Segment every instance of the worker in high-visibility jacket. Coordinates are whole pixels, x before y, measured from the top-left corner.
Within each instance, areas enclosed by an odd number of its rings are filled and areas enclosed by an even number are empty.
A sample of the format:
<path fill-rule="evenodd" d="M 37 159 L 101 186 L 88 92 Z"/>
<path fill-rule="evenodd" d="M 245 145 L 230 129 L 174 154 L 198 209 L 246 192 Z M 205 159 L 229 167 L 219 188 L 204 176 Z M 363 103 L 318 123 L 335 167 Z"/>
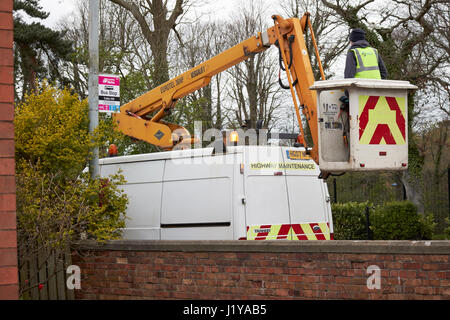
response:
<path fill-rule="evenodd" d="M 387 79 L 388 73 L 381 57 L 376 49 L 370 46 L 370 44 L 366 41 L 364 30 L 357 28 L 351 31 L 349 36 L 350 44 L 350 48 L 347 53 L 346 64 L 344 72 L 344 78 L 356 78 L 379 79 Z"/>
<path fill-rule="evenodd" d="M 370 44 L 366 41 L 364 30 L 357 28 L 351 31 L 349 36 L 350 44 L 350 48 L 347 54 L 346 63 L 344 73 L 344 78 L 355 78 L 378 79 L 387 79 L 388 73 L 381 57 L 376 49 L 370 46 Z M 349 114 L 349 95 L 348 90 L 345 90 L 345 95 L 339 99 L 342 103 L 341 110 Z M 348 121 L 346 126 L 344 123 L 344 130 L 343 135 L 345 143 L 348 145 L 349 129 Z"/>

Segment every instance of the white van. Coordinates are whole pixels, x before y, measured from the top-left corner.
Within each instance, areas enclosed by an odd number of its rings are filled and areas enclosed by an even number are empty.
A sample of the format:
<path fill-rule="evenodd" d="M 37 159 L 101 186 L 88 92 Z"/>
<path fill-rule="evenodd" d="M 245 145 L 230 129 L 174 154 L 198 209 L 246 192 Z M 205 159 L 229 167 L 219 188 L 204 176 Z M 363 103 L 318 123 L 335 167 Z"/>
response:
<path fill-rule="evenodd" d="M 278 239 L 297 240 L 333 240 L 333 228 L 329 194 L 326 183 L 319 177 L 320 171 L 318 166 L 305 152 L 304 148 L 264 146 L 227 146 L 226 153 L 214 154 L 213 148 L 183 150 L 100 159 L 100 170 L 102 178 L 121 170 L 127 182 L 123 187 L 129 198 L 126 227 L 123 235 L 124 239 L 199 240 L 270 240 Z"/>

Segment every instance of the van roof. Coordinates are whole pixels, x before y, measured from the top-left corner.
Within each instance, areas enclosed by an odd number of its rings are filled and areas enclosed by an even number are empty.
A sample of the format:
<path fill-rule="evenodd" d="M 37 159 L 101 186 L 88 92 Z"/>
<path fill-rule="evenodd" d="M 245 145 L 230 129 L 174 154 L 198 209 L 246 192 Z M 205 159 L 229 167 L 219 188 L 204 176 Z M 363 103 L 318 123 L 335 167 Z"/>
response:
<path fill-rule="evenodd" d="M 211 156 L 213 151 L 213 147 L 207 147 L 209 148 L 204 148 L 181 150 L 168 151 L 164 152 L 159 152 L 135 155 L 131 155 L 99 159 L 99 165 L 108 164 L 123 163 L 132 162 L 151 161 L 173 159 L 187 158 L 194 157 L 200 157 Z M 257 148 L 261 150 L 264 149 L 277 149 L 281 148 L 294 149 L 300 151 L 305 151 L 305 148 L 301 147 L 272 146 L 271 146 L 227 146 L 227 152 L 224 154 L 231 154 L 247 152 L 251 149 Z"/>

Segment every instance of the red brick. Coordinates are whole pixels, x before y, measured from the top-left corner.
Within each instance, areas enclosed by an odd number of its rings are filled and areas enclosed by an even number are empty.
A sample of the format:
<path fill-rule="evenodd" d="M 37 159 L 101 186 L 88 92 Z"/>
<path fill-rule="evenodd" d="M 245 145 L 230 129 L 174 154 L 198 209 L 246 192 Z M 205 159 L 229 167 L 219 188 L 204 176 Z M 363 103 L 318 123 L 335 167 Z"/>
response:
<path fill-rule="evenodd" d="M 403 284 L 405 286 L 417 287 L 422 285 L 423 283 L 424 282 L 420 279 L 404 279 Z"/>
<path fill-rule="evenodd" d="M 281 297 L 285 298 L 283 297 L 288 297 L 289 295 L 289 290 L 285 289 L 275 289 L 274 295 L 275 294 L 277 296 Z"/>
<path fill-rule="evenodd" d="M 13 78 L 13 67 L 11 66 L 0 66 L 0 84 L 5 84 L 9 85 L 9 84 L 13 83 L 14 79 Z"/>
<path fill-rule="evenodd" d="M 405 300 L 405 298 L 406 298 L 404 294 L 388 294 L 386 297 L 387 299 L 392 300 Z"/>
<path fill-rule="evenodd" d="M 408 271 L 400 270 L 399 273 L 399 277 L 403 279 L 403 278 L 408 279 L 417 278 L 417 274 L 416 271 Z"/>
<path fill-rule="evenodd" d="M 450 274 L 450 263 L 442 263 L 440 264 L 439 265 L 439 270 L 448 270 Z"/>
<path fill-rule="evenodd" d="M 0 138 L 5 139 L 14 139 L 14 126 L 13 122 L 9 121 L 0 121 Z"/>
<path fill-rule="evenodd" d="M 12 49 L 4 48 L 0 48 L 0 66 L 6 66 L 13 67 L 14 65 L 14 60 L 13 51 Z"/>
<path fill-rule="evenodd" d="M 6 230 L 0 230 L 0 248 L 16 248 L 17 246 L 17 238 L 16 231 Z"/>
<path fill-rule="evenodd" d="M 402 267 L 405 269 L 417 269 L 415 270 L 421 269 L 421 264 L 419 263 L 410 263 L 406 262 L 402 264 Z"/>
<path fill-rule="evenodd" d="M 13 0 L 1 0 L 0 3 L 0 12 L 11 12 L 12 14 L 13 6 Z"/>
<path fill-rule="evenodd" d="M 0 176 L 0 193 L 14 193 L 15 191 L 15 176 Z"/>
<path fill-rule="evenodd" d="M 439 270 L 439 264 L 435 263 L 424 263 L 422 267 L 423 270 Z"/>
<path fill-rule="evenodd" d="M 385 262 L 384 265 L 385 268 L 390 269 L 401 269 L 402 267 L 402 263 L 400 262 Z"/>
<path fill-rule="evenodd" d="M 290 282 L 301 282 L 303 280 L 303 276 L 297 275 L 299 276 L 294 275 L 292 276 L 288 276 L 287 281 Z"/>
<path fill-rule="evenodd" d="M 15 152 L 14 139 L 0 139 L 0 161 L 3 161 L 2 157 L 3 158 L 14 158 L 15 154 Z M 13 171 L 10 175 L 14 175 Z M 1 109 L 0 111 L 1 113 Z"/>
<path fill-rule="evenodd" d="M 13 103 L 14 101 L 14 89 L 12 84 L 8 85 L 9 84 L 0 84 L 0 102 Z"/>
<path fill-rule="evenodd" d="M 0 212 L 0 229 L 4 230 L 8 229 L 15 230 L 16 228 L 16 216 L 15 212 Z M 0 182 L 1 184 L 1 179 Z M 0 261 L 1 263 L 1 259 Z"/>
<path fill-rule="evenodd" d="M 201 258 L 196 253 L 174 252 L 126 252 L 110 251 L 109 254 L 104 252 L 90 252 L 90 256 L 80 265 L 74 257 L 75 263 L 81 266 L 90 280 L 86 285 L 93 290 L 86 290 L 77 297 L 94 299 L 103 298 L 115 299 L 130 298 L 148 298 L 171 299 L 178 297 L 188 299 L 203 299 L 213 296 L 220 299 L 304 299 L 419 299 L 427 298 L 440 299 L 448 290 L 449 266 L 445 260 L 435 259 L 436 263 L 427 263 L 440 266 L 436 271 L 422 271 L 419 266 L 426 261 L 431 261 L 427 255 L 393 255 L 391 259 L 384 259 L 386 255 L 362 254 L 345 254 L 351 261 L 339 260 L 337 256 L 321 254 L 322 260 L 318 261 L 316 254 L 302 253 L 301 257 L 294 253 L 283 253 L 284 264 L 275 264 L 278 258 L 278 254 L 228 253 L 211 252 L 203 254 Z M 382 265 L 382 290 L 369 290 L 366 285 L 367 277 L 365 267 L 370 264 Z M 105 257 L 120 257 L 124 264 L 120 265 L 105 261 Z M 360 269 L 351 269 L 352 263 Z M 288 263 L 296 268 L 288 268 Z M 334 259 L 328 262 L 327 257 Z M 416 288 L 432 288 L 420 289 L 416 292 Z"/>
<path fill-rule="evenodd" d="M 18 282 L 18 271 L 17 267 L 0 267 L 0 286 L 3 285 L 17 284 Z"/>
<path fill-rule="evenodd" d="M 431 255 L 433 256 L 429 256 L 429 259 L 428 257 L 427 261 L 434 262 L 450 262 L 450 256 L 448 255 Z"/>
<path fill-rule="evenodd" d="M 4 286 L 0 286 L 0 300 L 17 300 L 19 297 L 19 289 L 18 285 L 6 285 Z"/>
<path fill-rule="evenodd" d="M 15 249 L 0 249 L 0 263 L 4 266 L 17 266 L 17 249 L 13 248 Z"/>
<path fill-rule="evenodd" d="M 11 30 L 0 30 L 0 48 L 12 48 L 13 46 L 13 31 Z"/>
<path fill-rule="evenodd" d="M 0 212 L 3 211 L 15 211 L 16 209 L 16 195 L 14 194 L 0 194 Z"/>
<path fill-rule="evenodd" d="M 420 294 L 429 295 L 433 294 L 433 289 L 430 287 L 417 287 L 419 288 L 415 288 L 415 293 Z"/>
<path fill-rule="evenodd" d="M 396 254 L 395 257 L 395 261 L 408 262 L 422 262 L 427 260 L 426 256 L 420 255 L 404 255 Z"/>
<path fill-rule="evenodd" d="M 15 153 L 15 149 L 14 140 L 12 139 L 0 139 L 0 158 L 4 157 L 13 158 L 14 158 Z"/>
<path fill-rule="evenodd" d="M 12 30 L 13 28 L 13 18 L 11 13 L 7 12 L 0 12 L 0 29 Z"/>
<path fill-rule="evenodd" d="M 392 255 L 378 254 L 376 256 L 376 260 L 379 261 L 393 261 L 393 259 L 394 259 Z"/>
<path fill-rule="evenodd" d="M 440 284 L 438 284 L 442 287 L 446 287 L 450 288 L 450 280 L 440 280 Z"/>
<path fill-rule="evenodd" d="M 0 159 L 0 175 L 9 175 L 14 176 L 15 174 L 15 162 L 14 158 L 4 158 Z M 12 189 L 11 192 L 12 192 L 16 189 Z"/>
<path fill-rule="evenodd" d="M 14 119 L 14 108 L 12 103 L 0 103 L 0 121 L 13 121 Z"/>
<path fill-rule="evenodd" d="M 442 275 L 437 275 L 440 273 L 436 271 L 428 272 L 426 272 L 427 276 L 426 279 L 430 280 L 434 280 L 445 279 L 445 277 L 440 276 Z"/>
<path fill-rule="evenodd" d="M 427 279 L 428 277 L 428 272 L 426 271 L 418 271 L 417 273 L 417 277 L 423 279 Z"/>

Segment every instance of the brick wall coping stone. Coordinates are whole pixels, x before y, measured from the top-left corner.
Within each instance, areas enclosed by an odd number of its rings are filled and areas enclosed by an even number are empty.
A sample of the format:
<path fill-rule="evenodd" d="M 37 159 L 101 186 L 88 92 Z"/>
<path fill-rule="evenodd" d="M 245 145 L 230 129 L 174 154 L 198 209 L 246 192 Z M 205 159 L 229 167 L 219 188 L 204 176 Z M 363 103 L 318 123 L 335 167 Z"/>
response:
<path fill-rule="evenodd" d="M 306 252 L 317 253 L 352 253 L 383 254 L 435 254 L 450 255 L 450 240 L 423 241 L 414 241 L 392 240 L 388 241 L 380 240 L 373 240 L 369 241 L 361 240 L 306 241 L 255 241 L 221 240 L 183 241 L 173 240 L 114 240 L 100 244 L 90 240 L 84 240 L 76 248 L 82 250 L 107 251 L 167 251 L 190 252 L 263 252 L 298 253 Z"/>

